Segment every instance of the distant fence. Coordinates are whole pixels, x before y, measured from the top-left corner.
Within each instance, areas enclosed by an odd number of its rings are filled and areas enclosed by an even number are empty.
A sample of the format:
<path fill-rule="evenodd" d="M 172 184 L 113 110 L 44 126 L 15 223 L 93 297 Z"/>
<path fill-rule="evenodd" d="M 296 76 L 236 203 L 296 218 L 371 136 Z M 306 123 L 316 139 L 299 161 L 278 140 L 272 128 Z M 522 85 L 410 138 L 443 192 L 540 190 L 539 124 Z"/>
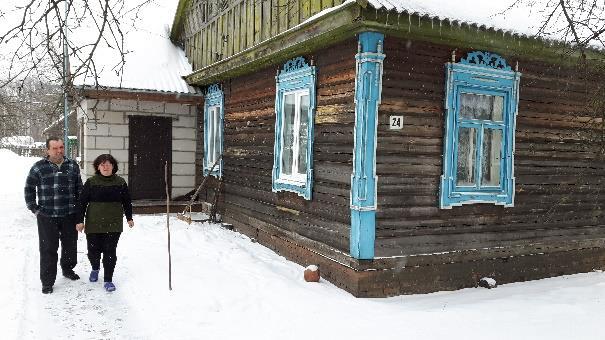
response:
<path fill-rule="evenodd" d="M 0 148 L 2 148 L 10 150 L 14 152 L 19 155 L 29 157 L 41 157 L 45 156 L 46 152 L 45 153 L 46 149 L 44 146 L 40 147 L 28 146 L 0 146 Z"/>

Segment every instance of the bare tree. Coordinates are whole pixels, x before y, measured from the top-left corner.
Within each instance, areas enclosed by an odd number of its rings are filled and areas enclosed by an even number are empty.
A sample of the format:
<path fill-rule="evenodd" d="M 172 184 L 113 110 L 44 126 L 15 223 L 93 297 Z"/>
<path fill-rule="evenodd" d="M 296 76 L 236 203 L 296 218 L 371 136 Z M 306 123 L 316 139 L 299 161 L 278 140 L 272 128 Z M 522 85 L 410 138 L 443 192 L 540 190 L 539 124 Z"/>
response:
<path fill-rule="evenodd" d="M 124 55 L 129 52 L 124 47 L 124 36 L 130 29 L 134 29 L 139 18 L 141 9 L 154 0 L 13 0 L 5 1 L 0 6 L 0 44 L 3 48 L 0 52 L 0 88 L 25 88 L 26 83 L 33 80 L 41 84 L 58 85 L 73 99 L 79 94 L 73 84 L 82 85 L 87 78 L 86 84 L 96 86 L 101 72 L 111 71 L 121 76 L 124 64 Z M 110 70 L 100 69 L 94 60 L 100 49 L 113 51 L 115 64 L 110 66 Z M 7 114 L 16 114 L 11 106 L 9 97 L 14 99 L 15 95 L 6 97 L 10 90 L 4 92 L 4 111 L 8 110 Z M 70 64 L 65 64 L 65 54 L 69 56 Z M 55 103 L 55 108 L 64 106 L 59 103 Z"/>
<path fill-rule="evenodd" d="M 579 53 L 584 71 L 591 72 L 586 64 L 587 50 L 600 57 L 601 63 L 593 63 L 592 67 L 597 69 L 598 74 L 605 74 L 605 0 L 548 0 L 545 5 L 545 18 L 537 35 L 553 36 L 562 40 L 569 45 L 571 50 Z M 605 154 L 605 84 L 598 82 L 595 86 L 587 91 L 586 110 L 594 119 L 587 123 L 598 128 L 593 130 L 593 140 L 599 149 L 598 153 L 601 159 Z"/>
<path fill-rule="evenodd" d="M 9 45 L 10 55 L 3 57 L 8 64 L 8 71 L 4 81 L 0 87 L 9 82 L 35 76 L 48 82 L 60 82 L 63 77 L 63 49 L 65 43 L 71 62 L 70 72 L 72 80 L 84 75 L 95 77 L 98 73 L 94 58 L 96 52 L 101 45 L 106 45 L 122 56 L 121 61 L 112 67 L 115 72 L 120 72 L 123 65 L 125 27 L 132 27 L 138 18 L 141 8 L 154 0 L 139 0 L 135 1 L 111 0 L 20 0 L 21 4 L 16 5 L 11 9 L 0 12 L 0 20 L 8 22 L 0 32 L 0 44 Z"/>
<path fill-rule="evenodd" d="M 605 0 L 515 0 L 509 8 L 525 6 L 541 13 L 543 20 L 538 25 L 538 29 L 535 35 L 539 38 L 562 42 L 565 47 L 562 52 L 568 56 L 574 55 L 578 56 L 579 67 L 586 73 L 597 70 L 597 74 L 605 74 Z M 599 82 L 586 92 L 586 110 L 593 113 L 602 126 L 605 112 L 605 86 L 604 82 Z M 599 138 L 605 146 L 605 137 L 601 128 Z M 587 59 L 596 59 L 591 62 L 587 63 Z"/>
<path fill-rule="evenodd" d="M 567 44 L 574 50 L 580 51 L 583 55 L 587 48 L 592 48 L 601 49 L 605 48 L 605 0 L 515 0 L 504 13 L 508 12 L 510 9 L 518 7 L 529 8 L 533 11 L 537 11 L 542 14 L 543 21 L 535 24 L 539 25 L 536 34 L 537 37 L 556 40 Z"/>
<path fill-rule="evenodd" d="M 546 16 L 538 34 L 551 35 L 562 37 L 563 40 L 572 44 L 579 49 L 582 50 L 589 46 L 605 47 L 605 41 L 602 39 L 605 34 L 605 1 L 593 0 L 552 0 L 547 2 L 545 10 Z M 557 22 L 562 22 L 564 25 L 558 25 Z"/>
<path fill-rule="evenodd" d="M 60 86 L 47 84 L 41 82 L 33 79 L 27 79 L 20 82 L 11 84 L 0 89 L 0 137 L 15 136 L 30 136 L 37 140 L 43 139 L 43 131 L 59 114 L 62 110 L 61 91 Z"/>

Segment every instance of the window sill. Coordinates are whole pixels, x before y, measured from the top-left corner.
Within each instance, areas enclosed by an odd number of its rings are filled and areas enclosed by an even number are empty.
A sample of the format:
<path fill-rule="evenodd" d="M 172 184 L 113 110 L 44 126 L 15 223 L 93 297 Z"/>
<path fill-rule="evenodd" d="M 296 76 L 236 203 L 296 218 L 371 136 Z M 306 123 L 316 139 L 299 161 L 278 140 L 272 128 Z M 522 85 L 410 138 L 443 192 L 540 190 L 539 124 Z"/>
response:
<path fill-rule="evenodd" d="M 306 178 L 302 180 L 297 180 L 286 178 L 280 178 L 275 180 L 276 184 L 283 184 L 301 187 L 302 188 L 304 189 L 306 186 Z"/>

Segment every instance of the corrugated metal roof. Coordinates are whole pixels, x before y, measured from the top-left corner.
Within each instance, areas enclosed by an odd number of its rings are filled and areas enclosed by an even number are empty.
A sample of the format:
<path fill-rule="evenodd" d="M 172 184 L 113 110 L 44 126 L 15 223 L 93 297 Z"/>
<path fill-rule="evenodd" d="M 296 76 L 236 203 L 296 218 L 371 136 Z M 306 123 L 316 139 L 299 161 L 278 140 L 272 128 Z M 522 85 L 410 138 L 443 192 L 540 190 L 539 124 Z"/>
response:
<path fill-rule="evenodd" d="M 137 29 L 131 28 L 125 33 L 124 44 L 125 53 L 123 68 L 117 69 L 120 55 L 115 48 L 104 45 L 99 45 L 94 59 L 99 79 L 95 79 L 90 73 L 87 77 L 81 77 L 75 81 L 79 85 L 97 86 L 125 89 L 147 90 L 182 93 L 197 93 L 196 89 L 188 85 L 182 77 L 192 72 L 192 68 L 187 59 L 183 50 L 172 43 L 169 38 L 169 30 L 167 26 L 172 18 L 168 13 L 174 13 L 177 1 L 164 1 L 160 4 L 151 3 L 144 7 L 136 22 Z"/>
<path fill-rule="evenodd" d="M 496 2 L 490 1 L 482 1 L 458 0 L 454 1 L 432 0 L 367 0 L 368 5 L 378 10 L 386 10 L 402 14 L 424 16 L 437 20 L 446 20 L 477 25 L 527 36 L 532 36 L 536 34 L 545 18 L 543 11 L 545 4 L 536 3 L 532 4 L 521 1 L 515 6 L 511 6 L 517 1 L 511 0 L 505 0 Z M 402 21 L 406 19 L 404 15 Z"/>

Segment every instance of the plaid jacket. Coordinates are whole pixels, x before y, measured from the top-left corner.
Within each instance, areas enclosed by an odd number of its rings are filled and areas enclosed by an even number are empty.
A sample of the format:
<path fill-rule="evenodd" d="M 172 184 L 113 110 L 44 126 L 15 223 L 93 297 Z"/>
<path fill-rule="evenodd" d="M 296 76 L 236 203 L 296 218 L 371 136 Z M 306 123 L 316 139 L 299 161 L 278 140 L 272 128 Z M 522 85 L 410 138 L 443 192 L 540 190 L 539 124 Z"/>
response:
<path fill-rule="evenodd" d="M 79 197 L 82 187 L 82 183 L 79 166 L 75 161 L 65 158 L 60 167 L 45 158 L 33 164 L 27 177 L 24 191 L 26 204 L 28 209 L 35 213 L 38 212 L 44 215 L 54 217 L 60 217 L 72 214 L 79 213 Z M 36 203 L 36 189 L 37 191 L 38 200 Z"/>

